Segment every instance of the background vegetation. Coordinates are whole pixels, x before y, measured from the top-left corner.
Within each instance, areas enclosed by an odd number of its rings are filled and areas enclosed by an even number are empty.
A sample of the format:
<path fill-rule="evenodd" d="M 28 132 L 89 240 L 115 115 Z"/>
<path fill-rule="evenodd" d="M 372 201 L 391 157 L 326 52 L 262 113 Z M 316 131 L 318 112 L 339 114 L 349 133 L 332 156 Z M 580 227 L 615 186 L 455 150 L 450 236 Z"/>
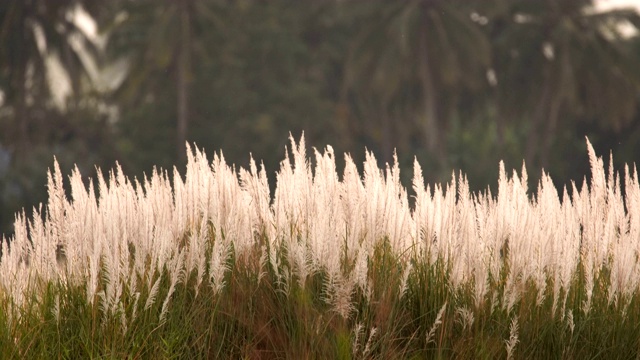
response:
<path fill-rule="evenodd" d="M 195 142 L 209 151 L 223 149 L 227 161 L 246 167 L 249 153 L 264 163 L 271 179 L 282 157 L 289 130 L 298 136 L 303 130 L 309 143 L 319 148 L 330 142 L 338 153 L 349 151 L 360 165 L 366 145 L 383 162 L 391 160 L 395 148 L 402 169 L 409 169 L 415 155 L 423 165 L 427 182 L 446 180 L 455 168 L 467 173 L 472 189 L 495 183 L 499 159 L 518 169 L 525 158 L 532 183 L 539 178 L 541 166 L 553 174 L 557 186 L 584 176 L 589 168 L 583 140 L 586 134 L 599 152 L 613 150 L 619 163 L 633 162 L 640 153 L 640 37 L 622 30 L 640 27 L 639 14 L 629 10 L 594 12 L 591 0 L 494 0 L 316 1 L 190 0 L 170 1 L 142 0 L 84 1 L 13 0 L 0 2 L 0 233 L 11 233 L 15 211 L 46 201 L 45 170 L 56 156 L 66 174 L 75 162 L 84 175 L 95 175 L 94 164 L 109 169 L 117 160 L 128 175 L 148 174 L 155 165 L 167 168 L 184 163 L 184 141 Z M 80 21 L 87 13 L 97 24 L 95 35 Z"/>

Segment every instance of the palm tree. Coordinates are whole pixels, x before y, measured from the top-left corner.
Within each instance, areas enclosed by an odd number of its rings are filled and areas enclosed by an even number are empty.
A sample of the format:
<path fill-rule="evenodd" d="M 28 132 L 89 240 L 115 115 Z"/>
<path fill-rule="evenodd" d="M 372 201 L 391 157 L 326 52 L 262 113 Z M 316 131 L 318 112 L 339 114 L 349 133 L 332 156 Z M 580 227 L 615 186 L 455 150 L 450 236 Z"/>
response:
<path fill-rule="evenodd" d="M 86 38 L 85 33 L 77 25 L 74 13 L 83 2 L 79 0 L 46 1 L 42 0 L 26 0 L 22 1 L 8 1 L 0 3 L 0 87 L 6 95 L 5 104 L 13 109 L 14 124 L 8 128 L 14 133 L 8 134 L 8 139 L 17 139 L 19 154 L 24 154 L 29 147 L 29 107 L 46 105 L 57 98 L 57 107 L 65 108 L 65 94 L 79 95 L 81 78 L 88 75 L 78 44 L 84 51 L 94 52 L 85 55 L 95 55 L 95 48 Z M 60 84 L 68 86 L 61 89 Z"/>
<path fill-rule="evenodd" d="M 492 39 L 495 46 L 495 66 L 498 82 L 498 94 L 497 99 L 502 117 L 529 121 L 530 126 L 525 151 L 525 159 L 530 164 L 548 166 L 551 147 L 562 122 L 569 121 L 578 117 L 595 119 L 612 128 L 620 128 L 633 117 L 638 99 L 640 75 L 637 65 L 639 59 L 633 58 L 618 27 L 621 21 L 631 21 L 638 24 L 638 13 L 628 10 L 615 10 L 599 13 L 592 11 L 590 0 L 525 0 L 512 3 L 511 9 L 499 23 L 504 27 L 495 32 Z"/>
<path fill-rule="evenodd" d="M 441 165 L 446 161 L 446 148 L 445 133 L 448 120 L 454 111 L 457 96 L 462 89 L 478 89 L 486 85 L 485 75 L 491 61 L 491 48 L 487 38 L 480 25 L 472 20 L 473 9 L 472 2 L 441 0 L 410 0 L 406 1 L 376 3 L 374 12 L 353 44 L 346 71 L 346 85 L 358 102 L 369 97 L 369 104 L 376 104 L 376 108 L 366 104 L 359 107 L 372 109 L 372 113 L 382 114 L 385 137 L 394 132 L 394 127 L 411 127 L 409 123 L 393 123 L 393 113 L 398 113 L 397 117 L 414 116 L 421 131 L 427 149 L 437 158 Z M 386 143 L 399 143 L 398 139 L 386 139 Z"/>
<path fill-rule="evenodd" d="M 49 166 L 53 152 L 61 163 L 74 163 L 91 168 L 94 163 L 100 163 L 100 155 L 112 152 L 108 148 L 108 125 L 104 117 L 99 116 L 93 104 L 100 100 L 98 93 L 88 102 L 81 101 L 90 92 L 94 91 L 95 66 L 99 66 L 99 45 L 94 42 L 78 21 L 79 13 L 91 18 L 97 9 L 84 7 L 96 3 L 79 0 L 21 0 L 17 1 L 0 1 L 0 93 L 2 97 L 0 105 L 0 147 L 4 162 L 0 177 L 0 232 L 10 234 L 14 213 L 23 207 L 28 210 L 46 198 L 45 181 L 41 176 L 42 169 Z"/>
<path fill-rule="evenodd" d="M 109 49 L 110 55 L 116 57 L 127 56 L 130 64 L 127 77 L 115 94 L 125 104 L 138 104 L 146 94 L 152 93 L 158 78 L 162 78 L 168 75 L 175 77 L 176 105 L 176 152 L 178 160 L 185 161 L 185 141 L 187 140 L 190 114 L 190 89 L 193 76 L 192 69 L 192 57 L 203 47 L 198 44 L 193 34 L 199 27 L 207 29 L 217 26 L 220 19 L 215 10 L 215 1 L 195 0 L 184 0 L 159 2 L 154 0 L 131 1 L 114 2 L 112 6 L 125 16 L 116 16 L 110 35 Z"/>

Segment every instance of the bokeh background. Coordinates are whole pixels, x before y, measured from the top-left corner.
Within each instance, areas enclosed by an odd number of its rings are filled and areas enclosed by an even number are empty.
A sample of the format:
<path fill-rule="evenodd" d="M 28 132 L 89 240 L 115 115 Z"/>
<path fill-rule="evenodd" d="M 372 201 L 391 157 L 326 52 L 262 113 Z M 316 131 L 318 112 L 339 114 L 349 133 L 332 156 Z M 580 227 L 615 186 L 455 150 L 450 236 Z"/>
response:
<path fill-rule="evenodd" d="M 209 155 L 221 149 L 228 163 L 246 167 L 250 153 L 266 167 L 272 181 L 284 154 L 290 131 L 297 140 L 303 131 L 308 145 L 321 149 L 330 143 L 338 154 L 349 152 L 358 163 L 364 159 L 365 147 L 376 155 L 382 165 L 392 161 L 395 148 L 406 186 L 410 185 L 414 157 L 421 161 L 427 182 L 449 181 L 453 170 L 466 173 L 473 189 L 480 190 L 496 184 L 499 161 L 504 159 L 507 169 L 520 169 L 525 159 L 532 189 L 544 168 L 561 189 L 575 179 L 579 186 L 588 172 L 585 135 L 602 155 L 613 150 L 615 170 L 640 158 L 640 18 L 632 0 L 625 5 L 603 0 L 401 0 L 396 1 L 316 0 L 301 1 L 217 0 L 0 0 L 0 233 L 11 234 L 15 211 L 29 210 L 46 200 L 46 169 L 52 167 L 54 155 L 67 175 L 76 163 L 83 175 L 96 178 L 96 165 L 106 171 L 117 161 L 128 175 L 141 178 L 155 167 L 184 169 L 186 140 L 206 149 Z"/>

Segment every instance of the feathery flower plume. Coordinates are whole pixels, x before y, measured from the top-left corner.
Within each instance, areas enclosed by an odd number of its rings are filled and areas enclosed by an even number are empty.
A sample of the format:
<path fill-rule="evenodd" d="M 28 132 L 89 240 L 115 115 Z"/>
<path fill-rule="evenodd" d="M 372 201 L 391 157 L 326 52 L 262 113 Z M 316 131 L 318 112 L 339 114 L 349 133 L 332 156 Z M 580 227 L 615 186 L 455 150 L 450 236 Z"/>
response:
<path fill-rule="evenodd" d="M 505 340 L 505 343 L 507 355 L 507 359 L 513 359 L 513 354 L 515 347 L 519 341 L 518 338 L 518 322 L 516 317 L 514 317 L 511 323 L 510 328 L 510 335 L 508 340 Z"/>
<path fill-rule="evenodd" d="M 446 309 L 447 303 L 448 302 L 445 302 L 439 311 L 434 322 L 434 323 L 431 328 L 426 337 L 425 343 L 428 344 L 433 341 L 434 341 L 435 334 L 439 326 L 442 322 L 442 318 Z"/>
<path fill-rule="evenodd" d="M 607 290 L 608 302 L 623 308 L 640 288 L 640 187 L 636 168 L 626 167 L 622 177 L 604 163 L 587 140 L 592 177 L 579 188 L 574 182 L 559 195 L 549 175 L 543 172 L 542 178 L 530 194 L 526 169 L 509 174 L 501 161 L 497 195 L 487 191 L 472 195 L 465 175 L 453 173 L 449 184 L 425 185 L 421 167 L 415 160 L 412 187 L 415 199 L 413 210 L 409 205 L 407 190 L 402 186 L 397 158 L 381 169 L 372 152 L 367 152 L 362 175 L 349 155 L 345 155 L 345 168 L 341 177 L 337 172 L 333 148 L 314 149 L 311 161 L 308 157 L 304 137 L 297 142 L 292 138 L 280 167 L 273 202 L 264 168 L 251 159 L 248 171 L 227 164 L 221 152 L 209 161 L 203 149 L 187 146 L 186 177 L 174 169 L 172 181 L 166 171 L 156 170 L 140 179 L 129 180 L 118 165 L 104 177 L 101 172 L 87 187 L 76 167 L 68 179 L 72 189 L 67 197 L 59 164 L 55 160 L 46 180 L 50 200 L 29 219 L 24 212 L 15 215 L 15 234 L 9 239 L 3 237 L 0 263 L 0 293 L 7 294 L 16 310 L 30 304 L 25 300 L 41 293 L 49 281 L 85 286 L 88 303 L 101 309 L 103 316 L 117 315 L 124 325 L 131 323 L 122 309 L 131 303 L 122 297 L 149 289 L 144 308 L 148 309 L 157 301 L 162 273 L 169 272 L 169 291 L 162 304 L 161 318 L 166 317 L 176 285 L 195 274 L 194 289 L 196 295 L 204 281 L 217 293 L 223 289 L 230 256 L 241 261 L 261 248 L 258 279 L 271 270 L 286 292 L 296 277 L 302 287 L 309 276 L 318 272 L 326 273 L 325 299 L 340 316 L 348 317 L 353 309 L 352 294 L 358 288 L 370 296 L 368 268 L 374 249 L 386 240 L 397 259 L 423 261 L 429 266 L 441 261 L 447 271 L 447 286 L 454 291 L 471 289 L 476 312 L 488 301 L 510 312 L 522 299 L 529 284 L 535 285 L 537 306 L 549 295 L 553 313 L 564 317 L 568 294 L 580 267 L 583 312 L 591 310 L 597 277 L 604 268 L 610 276 Z M 399 294 L 404 295 L 412 269 L 410 264 L 403 264 Z M 426 339 L 432 342 L 446 307 L 445 303 Z M 473 312 L 458 309 L 456 316 L 469 327 Z M 491 289 L 493 281 L 499 278 L 505 289 Z M 508 342 L 510 355 L 518 336 Z M 513 322 L 512 333 L 517 335 L 517 322 Z"/>

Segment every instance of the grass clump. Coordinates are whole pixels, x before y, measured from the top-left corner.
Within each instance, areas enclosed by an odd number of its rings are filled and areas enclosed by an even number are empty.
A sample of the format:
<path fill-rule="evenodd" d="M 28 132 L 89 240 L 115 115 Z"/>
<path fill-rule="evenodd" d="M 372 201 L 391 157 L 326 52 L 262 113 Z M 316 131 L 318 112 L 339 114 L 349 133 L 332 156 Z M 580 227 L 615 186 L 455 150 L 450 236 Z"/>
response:
<path fill-rule="evenodd" d="M 5 358 L 334 358 L 338 359 L 443 358 L 513 359 L 528 358 L 636 358 L 640 348 L 640 301 L 637 290 L 640 283 L 640 191 L 637 174 L 626 171 L 624 196 L 615 173 L 607 173 L 589 145 L 593 181 L 560 197 L 545 174 L 534 197 L 529 197 L 525 170 L 508 178 L 502 167 L 498 194 L 470 194 L 464 177 L 454 177 L 448 186 L 424 187 L 420 167 L 416 162 L 413 188 L 416 203 L 410 208 L 406 190 L 400 185 L 397 165 L 379 169 L 372 155 L 367 156 L 362 177 L 347 155 L 345 173 L 337 176 L 333 151 L 315 152 L 314 168 L 306 157 L 304 142 L 292 143 L 292 162 L 288 154 L 279 171 L 276 191 L 272 199 L 265 173 L 252 162 L 249 170 L 234 171 L 219 154 L 210 164 L 203 152 L 190 150 L 185 180 L 175 173 L 171 182 L 166 173 L 157 171 L 142 182 L 128 180 L 117 168 L 107 181 L 99 177 L 97 189 L 83 184 L 77 171 L 71 175 L 71 200 L 67 199 L 58 165 L 49 176 L 49 205 L 31 219 L 17 215 L 15 237 L 3 241 L 0 263 L 0 357 Z"/>

